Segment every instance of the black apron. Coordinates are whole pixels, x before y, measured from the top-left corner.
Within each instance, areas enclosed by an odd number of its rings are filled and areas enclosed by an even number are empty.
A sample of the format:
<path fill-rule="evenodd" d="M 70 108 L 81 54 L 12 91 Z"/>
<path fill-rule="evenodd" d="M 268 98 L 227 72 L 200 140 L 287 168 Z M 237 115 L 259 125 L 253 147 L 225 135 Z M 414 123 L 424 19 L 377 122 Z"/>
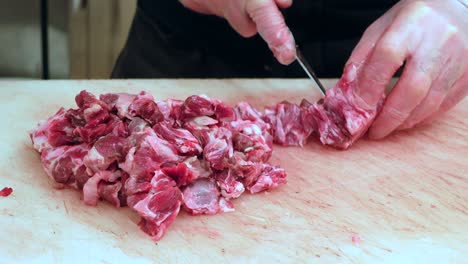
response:
<path fill-rule="evenodd" d="M 296 78 L 305 76 L 297 62 L 289 66 L 284 66 L 278 63 L 264 41 L 258 36 L 246 39 L 237 34 L 224 19 L 214 16 L 202 15 L 184 8 L 177 0 L 139 0 L 136 12 L 126 44 L 119 57 L 112 73 L 112 78 L 261 78 Z M 346 61 L 366 28 L 398 1 L 394 0 L 295 0 L 292 7 L 283 11 L 286 21 L 302 51 L 320 77 L 339 77 Z"/>

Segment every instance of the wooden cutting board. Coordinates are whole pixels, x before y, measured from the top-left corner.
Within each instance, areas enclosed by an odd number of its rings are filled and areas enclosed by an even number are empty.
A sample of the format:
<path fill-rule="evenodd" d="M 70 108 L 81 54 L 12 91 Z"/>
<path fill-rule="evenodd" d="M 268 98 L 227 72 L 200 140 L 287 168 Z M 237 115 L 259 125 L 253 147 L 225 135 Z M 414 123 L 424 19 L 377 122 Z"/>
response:
<path fill-rule="evenodd" d="M 138 216 L 127 208 L 116 209 L 103 202 L 96 207 L 85 206 L 76 190 L 58 190 L 42 170 L 38 154 L 32 149 L 27 131 L 35 126 L 38 121 L 52 115 L 61 106 L 74 107 L 74 96 L 83 88 L 97 94 L 105 92 L 136 92 L 147 90 L 157 98 L 184 98 L 192 94 L 202 93 L 225 100 L 230 103 L 245 100 L 257 106 L 272 104 L 285 99 L 297 102 L 303 97 L 313 100 L 317 99 L 318 93 L 310 88 L 310 80 L 124 80 L 118 81 L 60 81 L 0 82 L 0 150 L 0 187 L 9 186 L 14 188 L 14 193 L 6 198 L 0 197 L 0 263 L 231 263 L 265 263 L 276 262 L 295 263 L 312 262 L 335 263 L 466 263 L 468 256 L 468 102 L 467 98 L 453 110 L 440 118 L 432 125 L 410 131 L 395 134 L 382 141 L 361 140 L 348 151 L 341 151 L 321 146 L 314 140 L 303 148 L 288 148 L 276 147 L 271 162 L 283 166 L 288 172 L 288 184 L 272 192 L 243 196 L 234 202 L 237 211 L 214 216 L 190 216 L 181 212 L 161 242 L 154 242 L 137 228 Z M 334 84 L 331 80 L 324 83 L 328 86 Z"/>

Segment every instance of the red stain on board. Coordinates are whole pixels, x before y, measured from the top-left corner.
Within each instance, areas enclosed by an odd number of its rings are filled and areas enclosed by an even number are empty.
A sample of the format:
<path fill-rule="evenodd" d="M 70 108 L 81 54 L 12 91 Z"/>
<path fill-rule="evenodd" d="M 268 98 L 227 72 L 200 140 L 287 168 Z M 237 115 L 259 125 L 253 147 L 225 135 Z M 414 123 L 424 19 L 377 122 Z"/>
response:
<path fill-rule="evenodd" d="M 362 241 L 361 237 L 357 234 L 353 234 L 351 237 L 351 241 L 355 244 L 360 244 Z"/>
<path fill-rule="evenodd" d="M 1 190 L 0 191 L 0 196 L 2 197 L 6 197 L 10 195 L 13 191 L 13 189 L 9 187 L 5 187 Z"/>

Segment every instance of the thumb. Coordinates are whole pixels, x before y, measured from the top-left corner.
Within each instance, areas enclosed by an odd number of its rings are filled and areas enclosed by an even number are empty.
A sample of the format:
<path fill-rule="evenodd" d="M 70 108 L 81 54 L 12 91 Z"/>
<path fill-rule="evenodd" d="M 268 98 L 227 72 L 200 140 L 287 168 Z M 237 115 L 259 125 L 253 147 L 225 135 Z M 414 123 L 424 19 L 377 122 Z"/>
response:
<path fill-rule="evenodd" d="M 247 0 L 245 10 L 246 8 L 247 13 L 255 24 L 260 35 L 266 42 L 276 58 L 279 62 L 286 65 L 292 63 L 295 59 L 296 51 L 294 38 L 291 32 L 285 23 L 284 18 L 279 10 L 275 0 Z"/>

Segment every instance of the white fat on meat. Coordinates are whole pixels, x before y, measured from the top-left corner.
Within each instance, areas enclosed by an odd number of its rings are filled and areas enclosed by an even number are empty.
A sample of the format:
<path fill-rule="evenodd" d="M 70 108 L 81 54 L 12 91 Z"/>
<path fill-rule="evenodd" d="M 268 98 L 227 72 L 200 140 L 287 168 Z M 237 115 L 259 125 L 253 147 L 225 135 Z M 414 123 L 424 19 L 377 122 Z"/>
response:
<path fill-rule="evenodd" d="M 121 171 L 100 171 L 96 173 L 91 177 L 87 181 L 83 187 L 83 198 L 85 205 L 96 206 L 99 199 L 98 189 L 100 181 L 111 182 L 115 182 L 121 175 Z"/>

